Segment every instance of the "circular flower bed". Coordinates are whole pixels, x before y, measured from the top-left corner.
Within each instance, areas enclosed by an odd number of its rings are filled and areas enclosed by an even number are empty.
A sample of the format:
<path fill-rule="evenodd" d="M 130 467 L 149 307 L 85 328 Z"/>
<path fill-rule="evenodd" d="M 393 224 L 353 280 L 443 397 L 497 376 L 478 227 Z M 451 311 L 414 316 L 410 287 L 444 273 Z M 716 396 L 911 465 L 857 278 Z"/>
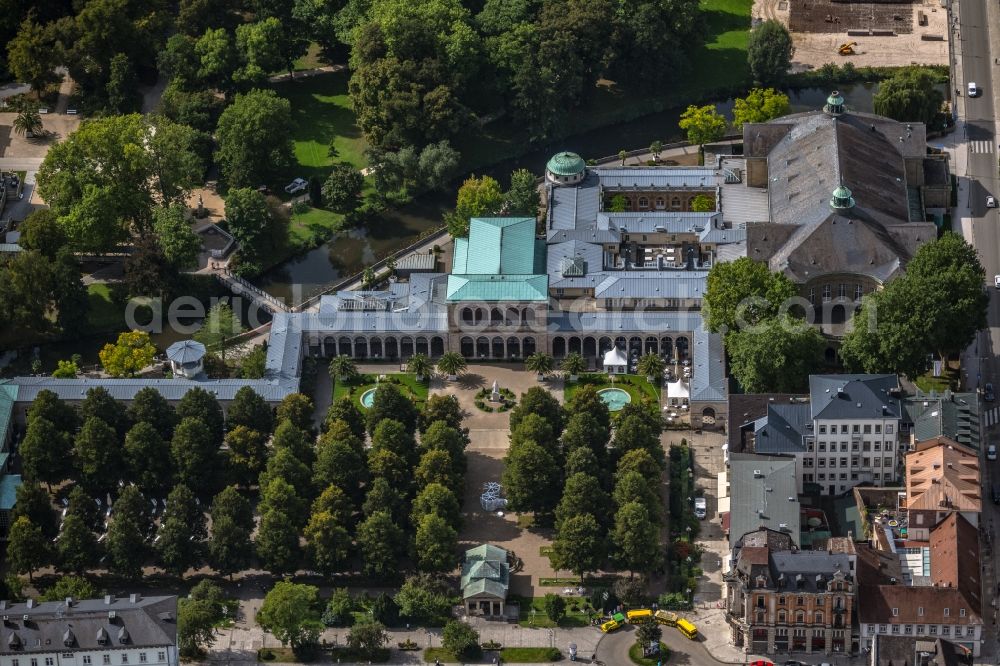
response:
<path fill-rule="evenodd" d="M 512 408 L 516 405 L 516 398 L 514 394 L 510 389 L 504 388 L 499 389 L 501 401 L 497 403 L 490 402 L 490 398 L 492 394 L 492 389 L 483 388 L 476 393 L 474 403 L 476 407 L 482 411 L 489 413 L 496 412 L 505 412 Z"/>

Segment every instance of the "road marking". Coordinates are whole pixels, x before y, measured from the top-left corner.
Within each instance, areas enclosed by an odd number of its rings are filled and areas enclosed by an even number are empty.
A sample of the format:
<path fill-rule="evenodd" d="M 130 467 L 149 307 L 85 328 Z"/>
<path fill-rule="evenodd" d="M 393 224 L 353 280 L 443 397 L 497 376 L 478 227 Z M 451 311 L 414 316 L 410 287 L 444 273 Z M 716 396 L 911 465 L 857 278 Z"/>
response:
<path fill-rule="evenodd" d="M 969 142 L 971 152 L 977 154 L 987 154 L 993 152 L 993 142 L 985 140 L 976 140 Z"/>
<path fill-rule="evenodd" d="M 997 424 L 1000 419 L 1000 407 L 986 411 L 985 416 L 985 422 L 987 427 L 991 427 Z"/>

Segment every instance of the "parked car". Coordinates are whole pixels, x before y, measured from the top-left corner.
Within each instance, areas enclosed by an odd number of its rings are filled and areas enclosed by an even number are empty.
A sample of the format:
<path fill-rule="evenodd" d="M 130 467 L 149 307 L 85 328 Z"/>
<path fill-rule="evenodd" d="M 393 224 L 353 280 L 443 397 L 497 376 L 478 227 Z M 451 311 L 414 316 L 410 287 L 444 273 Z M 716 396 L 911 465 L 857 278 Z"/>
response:
<path fill-rule="evenodd" d="M 984 392 L 984 399 L 987 401 L 994 401 L 995 397 L 994 389 L 992 383 L 985 383 Z"/>
<path fill-rule="evenodd" d="M 979 88 L 975 82 L 968 82 L 968 97 L 977 97 L 979 93 Z"/>
<path fill-rule="evenodd" d="M 1000 505 L 1000 483 L 994 483 L 992 486 L 992 491 L 991 493 L 994 504 Z"/>
<path fill-rule="evenodd" d="M 997 202 L 994 196 L 991 195 L 986 197 L 986 206 L 989 208 L 997 208 Z"/>
<path fill-rule="evenodd" d="M 288 185 L 284 189 L 286 193 L 291 194 L 295 194 L 303 191 L 309 186 L 306 180 L 302 178 L 296 178 Z"/>
<path fill-rule="evenodd" d="M 1000 275 L 996 275 L 995 278 L 995 285 L 997 289 L 1000 289 Z"/>
<path fill-rule="evenodd" d="M 705 497 L 696 497 L 694 500 L 694 515 L 700 520 L 704 520 L 707 515 L 707 503 Z"/>
<path fill-rule="evenodd" d="M 997 461 L 997 450 L 996 445 L 991 445 L 988 447 L 986 456 L 988 461 Z"/>

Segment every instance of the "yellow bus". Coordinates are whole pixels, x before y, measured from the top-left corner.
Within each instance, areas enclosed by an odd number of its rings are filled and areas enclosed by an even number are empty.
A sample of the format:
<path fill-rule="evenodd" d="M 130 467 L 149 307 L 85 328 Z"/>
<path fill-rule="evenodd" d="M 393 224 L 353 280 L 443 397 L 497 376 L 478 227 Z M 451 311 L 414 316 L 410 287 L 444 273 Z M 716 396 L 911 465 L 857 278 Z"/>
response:
<path fill-rule="evenodd" d="M 661 610 L 657 610 L 654 615 L 654 618 L 657 623 L 672 627 L 676 626 L 678 618 L 677 614 L 672 612 Z"/>
<path fill-rule="evenodd" d="M 653 621 L 653 612 L 649 609 L 636 609 L 627 611 L 627 619 L 628 623 L 633 624 L 647 623 Z"/>
<path fill-rule="evenodd" d="M 679 618 L 676 623 L 676 627 L 683 635 L 689 639 L 694 640 L 698 637 L 698 631 L 696 626 L 684 618 Z"/>

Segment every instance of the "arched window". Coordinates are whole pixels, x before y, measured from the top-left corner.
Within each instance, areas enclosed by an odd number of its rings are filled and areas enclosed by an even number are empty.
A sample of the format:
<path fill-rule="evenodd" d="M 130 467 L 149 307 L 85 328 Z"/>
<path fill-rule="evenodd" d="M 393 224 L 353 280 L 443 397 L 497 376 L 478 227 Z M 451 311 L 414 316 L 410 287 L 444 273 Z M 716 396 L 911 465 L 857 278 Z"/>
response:
<path fill-rule="evenodd" d="M 655 205 L 656 209 L 660 209 L 661 210 L 665 208 L 665 200 L 661 197 L 657 197 L 655 200 Z"/>
<path fill-rule="evenodd" d="M 815 611 L 814 618 L 815 624 L 824 624 L 824 613 L 821 611 Z"/>
<path fill-rule="evenodd" d="M 786 615 L 785 611 L 779 611 L 778 616 L 778 623 L 782 624 L 786 623 Z"/>
<path fill-rule="evenodd" d="M 649 200 L 645 197 L 639 197 L 638 202 L 638 206 L 640 210 L 648 209 L 649 205 Z"/>
<path fill-rule="evenodd" d="M 679 197 L 676 196 L 671 199 L 670 205 L 671 209 L 676 210 L 680 210 L 681 206 L 681 202 Z"/>
<path fill-rule="evenodd" d="M 800 624 L 804 623 L 805 619 L 805 613 L 802 611 L 797 611 L 796 614 L 796 624 Z"/>

